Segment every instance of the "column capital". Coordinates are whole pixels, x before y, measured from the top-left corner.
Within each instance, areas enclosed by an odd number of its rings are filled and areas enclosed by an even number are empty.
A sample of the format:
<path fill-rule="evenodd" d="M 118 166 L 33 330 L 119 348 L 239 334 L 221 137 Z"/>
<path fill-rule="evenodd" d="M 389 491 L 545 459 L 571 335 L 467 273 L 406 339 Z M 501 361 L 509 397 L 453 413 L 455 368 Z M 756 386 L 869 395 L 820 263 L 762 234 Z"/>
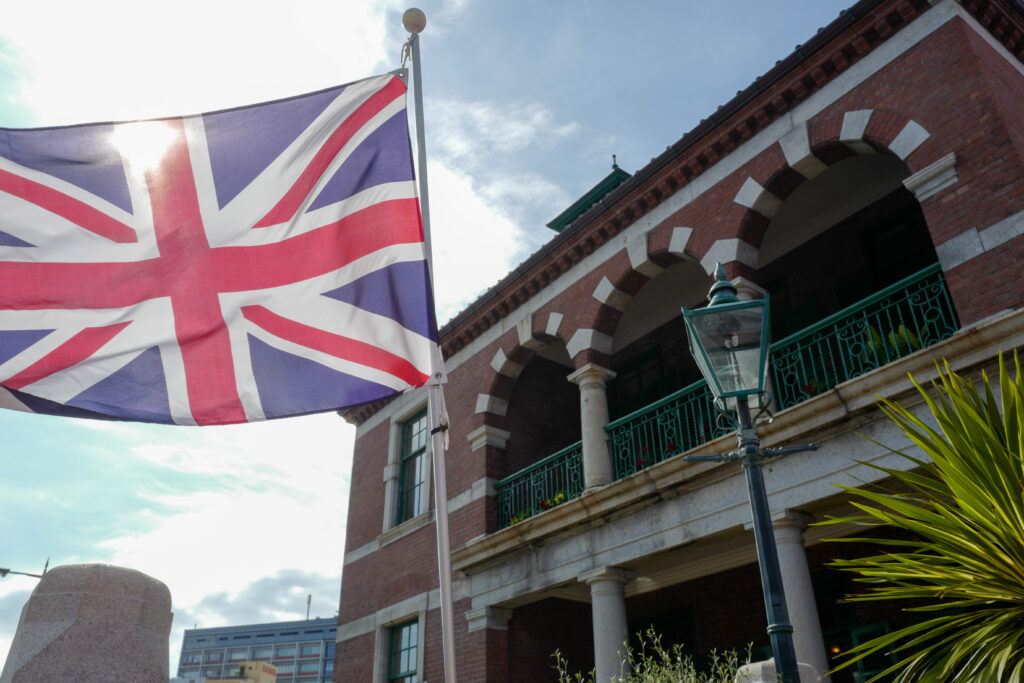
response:
<path fill-rule="evenodd" d="M 507 441 L 511 435 L 508 431 L 486 424 L 468 433 L 467 438 L 471 445 L 471 451 L 475 451 L 486 446 L 491 446 L 503 450 L 507 447 Z"/>
<path fill-rule="evenodd" d="M 812 514 L 800 510 L 789 508 L 786 509 L 773 511 L 771 517 L 772 525 L 774 529 L 778 529 L 788 527 L 793 527 L 797 528 L 802 532 L 810 524 L 816 520 Z"/>
<path fill-rule="evenodd" d="M 582 387 L 586 385 L 597 384 L 604 386 L 609 380 L 613 379 L 616 375 L 614 371 L 592 363 L 587 363 L 566 377 L 568 380 Z"/>
<path fill-rule="evenodd" d="M 485 629 L 508 631 L 508 622 L 513 614 L 514 610 L 490 606 L 485 606 L 468 610 L 465 614 L 468 624 L 468 631 L 472 632 Z"/>
<path fill-rule="evenodd" d="M 764 297 L 767 292 L 764 288 L 748 279 L 741 276 L 730 281 L 736 287 L 738 298 L 742 301 L 747 301 L 760 299 Z"/>
<path fill-rule="evenodd" d="M 781 529 L 794 528 L 802 532 L 807 528 L 807 526 L 815 521 L 814 516 L 809 513 L 790 508 L 778 510 L 773 510 L 771 514 L 771 522 L 773 529 L 777 531 Z M 753 520 L 744 523 L 744 529 L 747 531 L 753 531 Z"/>
<path fill-rule="evenodd" d="M 615 581 L 624 585 L 630 581 L 635 577 L 635 573 L 628 570 L 616 567 L 604 566 L 581 573 L 578 578 L 580 581 L 592 586 L 594 583 L 606 581 Z"/>

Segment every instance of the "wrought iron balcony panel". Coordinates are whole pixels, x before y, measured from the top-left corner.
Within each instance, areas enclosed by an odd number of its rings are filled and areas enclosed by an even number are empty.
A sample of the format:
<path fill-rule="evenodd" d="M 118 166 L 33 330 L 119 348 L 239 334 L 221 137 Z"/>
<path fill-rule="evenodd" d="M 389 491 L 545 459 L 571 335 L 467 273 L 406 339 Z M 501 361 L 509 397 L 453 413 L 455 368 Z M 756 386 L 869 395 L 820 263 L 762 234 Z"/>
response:
<path fill-rule="evenodd" d="M 577 442 L 508 477 L 501 480 L 495 484 L 498 502 L 498 514 L 499 528 L 506 527 L 577 497 L 583 492 L 584 484 L 582 450 L 582 442 Z"/>
<path fill-rule="evenodd" d="M 727 432 L 727 428 L 719 424 L 712 402 L 712 395 L 703 379 L 654 403 L 606 425 L 612 454 L 615 479 L 620 479 L 715 438 Z"/>
<path fill-rule="evenodd" d="M 960 327 L 939 264 L 934 264 L 815 324 L 772 345 L 770 359 L 775 410 L 785 409 L 852 379 L 952 336 Z"/>

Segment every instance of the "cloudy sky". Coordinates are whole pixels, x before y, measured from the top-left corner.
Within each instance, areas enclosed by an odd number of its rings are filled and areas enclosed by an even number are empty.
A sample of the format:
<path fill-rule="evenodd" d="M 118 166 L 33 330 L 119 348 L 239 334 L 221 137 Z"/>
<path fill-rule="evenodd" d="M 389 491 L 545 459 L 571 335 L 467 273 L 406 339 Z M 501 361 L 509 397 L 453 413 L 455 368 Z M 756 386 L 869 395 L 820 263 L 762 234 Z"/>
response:
<path fill-rule="evenodd" d="M 710 2 L 691 0 L 422 0 L 429 23 L 421 38 L 438 312 L 442 324 L 553 235 L 544 225 L 609 172 L 613 153 L 626 171 L 637 170 L 838 15 L 853 0 L 797 0 Z M 167 583 L 173 597 L 175 617 L 170 643 L 171 667 L 176 666 L 183 628 L 305 618 L 306 594 L 313 594 L 312 616 L 333 616 L 337 608 L 354 429 L 332 414 L 231 427 L 197 428 L 99 423 L 0 411 L 0 567 L 37 573 L 49 557 L 50 566 L 100 561 L 139 569 Z M 18 128 L 196 113 L 295 95 L 398 68 L 404 34 L 399 16 L 409 3 L 390 0 L 246 0 L 186 0 L 156 4 L 134 0 L 50 0 L 6 4 L 0 30 L 0 127 Z M 19 614 L 36 580 L 12 575 L 0 580 L 0 663 L 6 657 Z"/>

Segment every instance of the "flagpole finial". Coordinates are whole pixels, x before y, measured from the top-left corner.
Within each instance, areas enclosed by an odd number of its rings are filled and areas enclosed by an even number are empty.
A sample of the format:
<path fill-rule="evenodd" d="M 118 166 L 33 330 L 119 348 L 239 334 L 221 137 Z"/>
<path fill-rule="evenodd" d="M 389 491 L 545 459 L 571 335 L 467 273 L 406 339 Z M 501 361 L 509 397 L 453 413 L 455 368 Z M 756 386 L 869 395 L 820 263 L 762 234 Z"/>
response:
<path fill-rule="evenodd" d="M 423 31 L 426 25 L 426 17 L 423 11 L 417 8 L 410 8 L 404 12 L 402 19 L 403 27 L 411 34 L 417 34 Z"/>

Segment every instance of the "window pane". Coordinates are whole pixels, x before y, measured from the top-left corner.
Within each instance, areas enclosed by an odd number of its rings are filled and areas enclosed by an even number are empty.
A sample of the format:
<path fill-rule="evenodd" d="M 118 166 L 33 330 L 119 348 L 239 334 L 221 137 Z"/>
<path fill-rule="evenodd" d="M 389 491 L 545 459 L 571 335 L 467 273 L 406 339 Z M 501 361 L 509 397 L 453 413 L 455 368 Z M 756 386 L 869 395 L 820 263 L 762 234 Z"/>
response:
<path fill-rule="evenodd" d="M 424 512 L 426 508 L 425 478 L 427 465 L 426 456 L 426 445 L 428 433 L 428 414 L 424 412 L 404 423 L 402 427 L 401 461 L 399 487 L 397 522 L 401 523 Z"/>
<path fill-rule="evenodd" d="M 391 655 L 389 659 L 389 681 L 400 683 L 415 683 L 417 679 L 417 673 L 416 669 L 418 656 L 417 622 L 413 621 L 391 628 Z"/>

